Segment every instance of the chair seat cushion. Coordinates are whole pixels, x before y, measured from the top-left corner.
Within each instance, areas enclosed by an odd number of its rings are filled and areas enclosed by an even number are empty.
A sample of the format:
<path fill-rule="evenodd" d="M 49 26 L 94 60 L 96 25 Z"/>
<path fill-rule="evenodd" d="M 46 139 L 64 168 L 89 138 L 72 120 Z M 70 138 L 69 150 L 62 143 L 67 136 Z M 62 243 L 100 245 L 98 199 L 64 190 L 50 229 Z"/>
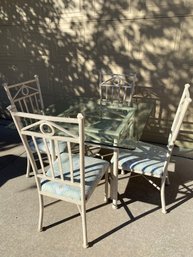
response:
<path fill-rule="evenodd" d="M 147 143 L 141 142 L 139 141 L 136 146 L 137 147 L 133 150 L 120 150 L 118 163 L 119 169 L 127 170 L 128 171 L 132 171 L 136 173 L 142 174 L 155 177 L 161 177 L 163 174 L 164 168 L 164 164 L 166 160 L 167 151 L 168 150 L 161 147 Z"/>
<path fill-rule="evenodd" d="M 40 152 L 45 153 L 46 153 L 45 145 L 42 138 L 38 138 L 36 141 Z M 61 142 L 60 140 L 59 145 L 59 149 L 60 153 L 64 152 L 66 148 L 67 144 L 66 146 L 66 142 Z M 32 140 L 31 142 L 30 140 L 29 145 L 31 149 L 31 151 L 36 152 L 35 146 Z M 50 142 L 51 141 L 47 140 L 47 144 L 50 151 Z"/>
<path fill-rule="evenodd" d="M 101 179 L 105 172 L 109 167 L 109 162 L 99 159 L 85 156 L 85 199 L 87 200 L 93 191 L 95 187 Z M 68 185 L 63 183 L 54 181 L 42 180 L 41 183 L 41 189 L 43 192 L 47 192 L 55 195 L 64 197 L 69 199 L 72 201 L 81 201 L 81 192 L 80 187 L 76 187 L 72 185 Z M 59 156 L 61 156 L 63 175 L 69 182 L 70 180 L 70 169 L 68 153 L 63 153 Z M 79 154 L 74 154 L 73 157 L 74 180 L 74 182 L 80 183 Z M 54 163 L 53 167 L 56 177 L 60 178 L 60 174 L 58 164 L 58 159 Z M 48 170 L 46 175 L 50 176 L 51 172 L 52 171 Z"/>

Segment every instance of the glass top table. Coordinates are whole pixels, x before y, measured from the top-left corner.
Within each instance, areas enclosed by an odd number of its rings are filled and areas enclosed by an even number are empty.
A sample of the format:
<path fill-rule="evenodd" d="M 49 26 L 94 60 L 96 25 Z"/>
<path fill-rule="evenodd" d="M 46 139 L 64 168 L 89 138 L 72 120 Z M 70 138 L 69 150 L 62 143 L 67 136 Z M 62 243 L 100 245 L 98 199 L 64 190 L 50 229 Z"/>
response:
<path fill-rule="evenodd" d="M 153 108 L 153 104 L 150 102 L 144 102 L 142 101 L 135 103 L 131 106 L 122 105 L 118 102 L 111 104 L 102 105 L 97 98 L 73 97 L 55 101 L 45 110 L 46 114 L 64 117 L 77 117 L 77 113 L 82 113 L 85 119 L 85 144 L 98 145 L 104 148 L 109 148 L 113 149 L 113 171 L 111 175 L 111 197 L 113 201 L 113 208 L 117 208 L 118 177 L 118 157 L 120 148 L 129 149 L 135 149 L 135 144 L 141 137 L 147 121 Z"/>
<path fill-rule="evenodd" d="M 50 115 L 55 115 L 63 117 L 76 117 L 78 113 L 82 113 L 85 119 L 85 143 L 94 144 L 99 145 L 103 147 L 112 147 L 133 149 L 135 146 L 135 142 L 140 139 L 149 116 L 152 110 L 153 105 L 149 102 L 134 103 L 132 107 L 124 105 L 117 103 L 105 105 L 100 104 L 99 100 L 94 98 L 72 97 L 74 98 L 65 99 L 62 101 L 53 102 L 47 109 L 46 107 L 46 113 Z"/>

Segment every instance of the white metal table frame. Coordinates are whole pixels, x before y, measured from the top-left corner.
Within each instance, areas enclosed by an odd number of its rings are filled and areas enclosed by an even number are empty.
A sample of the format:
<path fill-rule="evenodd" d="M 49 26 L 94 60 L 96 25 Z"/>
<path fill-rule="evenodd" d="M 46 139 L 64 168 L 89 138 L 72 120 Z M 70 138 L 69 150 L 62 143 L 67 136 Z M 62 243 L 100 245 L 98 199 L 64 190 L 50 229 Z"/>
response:
<path fill-rule="evenodd" d="M 129 111 L 137 109 L 129 106 L 125 107 L 115 106 L 115 110 L 122 111 L 127 111 L 128 109 L 128 113 L 119 117 L 117 120 L 119 125 L 114 127 L 116 128 L 111 127 L 111 130 L 107 130 L 106 128 L 98 127 L 98 122 L 100 119 L 97 113 L 96 106 L 93 107 L 94 119 L 94 123 L 95 121 L 97 125 L 95 128 L 92 122 L 90 106 L 88 113 L 85 111 L 87 107 L 86 106 L 87 102 L 81 102 L 81 107 L 77 109 L 76 103 L 72 99 L 69 106 L 63 111 L 55 114 L 61 116 L 66 116 L 70 117 L 80 112 L 85 116 L 85 135 L 89 136 L 85 140 L 85 144 L 96 145 L 103 147 L 101 148 L 109 149 L 113 149 L 113 160 L 114 160 L 111 172 L 110 182 L 110 186 L 111 192 L 110 197 L 112 201 L 112 207 L 117 210 L 118 190 L 118 166 L 119 148 L 125 148 L 132 149 L 127 146 L 122 146 L 119 141 L 121 137 L 126 136 L 126 130 L 128 133 L 128 128 L 130 128 L 132 134 L 133 133 L 135 120 L 135 115 L 129 114 Z M 146 108 L 146 117 L 142 119 L 140 131 L 144 129 L 146 122 L 152 110 L 153 105 L 145 103 L 148 105 L 143 106 L 143 113 Z M 100 125 L 105 125 L 105 122 L 108 120 L 112 121 L 112 127 L 116 120 L 117 119 L 113 116 L 106 120 L 104 117 L 104 123 Z M 105 136 L 110 136 L 112 139 L 111 143 L 104 141 L 106 140 Z M 86 126 L 86 120 L 89 120 L 91 117 L 91 121 Z M 111 113 L 112 109 L 112 105 L 109 109 Z M 93 103 L 96 104 L 96 99 Z M 99 109 L 102 111 L 103 116 L 103 109 Z M 99 138 L 104 135 L 104 138 Z M 81 109 L 82 107 L 83 113 L 82 113 Z M 137 124 L 137 130 L 139 125 Z M 141 137 L 138 134 L 137 137 Z"/>

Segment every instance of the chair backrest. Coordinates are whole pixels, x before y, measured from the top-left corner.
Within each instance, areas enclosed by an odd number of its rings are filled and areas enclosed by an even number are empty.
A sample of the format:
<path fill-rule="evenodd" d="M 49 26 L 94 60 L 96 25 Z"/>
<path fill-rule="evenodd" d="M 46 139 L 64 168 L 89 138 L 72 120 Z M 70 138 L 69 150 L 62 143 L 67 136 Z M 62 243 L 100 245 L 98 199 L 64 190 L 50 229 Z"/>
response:
<path fill-rule="evenodd" d="M 184 87 L 184 90 L 178 106 L 173 122 L 171 127 L 171 131 L 169 135 L 168 142 L 168 149 L 170 152 L 172 151 L 181 126 L 187 110 L 189 105 L 190 104 L 192 100 L 190 97 L 189 89 L 190 85 L 188 84 L 187 83 Z"/>
<path fill-rule="evenodd" d="M 63 183 L 69 186 L 81 188 L 81 192 L 84 196 L 84 123 L 84 118 L 82 114 L 78 114 L 76 118 L 55 117 L 21 112 L 17 112 L 14 106 L 9 106 L 8 109 L 21 136 L 22 141 L 29 156 L 36 180 L 38 189 L 40 190 L 40 181 L 44 180 Z M 45 146 L 47 158 L 46 157 L 47 163 L 43 160 L 40 149 L 38 147 L 38 140 L 41 139 Z M 26 138 L 32 140 L 37 153 L 37 157 L 35 162 L 34 156 L 30 148 L 29 140 Z M 62 141 L 67 143 L 67 148 L 65 153 L 60 153 L 59 145 Z M 73 145 L 79 145 L 79 154 L 76 155 L 72 154 Z M 23 119 L 29 119 L 35 121 L 29 125 L 25 126 L 25 122 L 22 122 Z M 77 174 L 77 168 L 80 169 L 80 175 Z M 37 166 L 37 158 L 38 158 L 40 169 Z M 75 155 L 76 156 L 76 162 L 72 162 Z M 48 146 L 52 143 L 52 147 Z"/>
<path fill-rule="evenodd" d="M 123 104 L 130 106 L 132 103 L 132 98 L 134 93 L 136 80 L 136 74 L 113 74 L 101 72 L 100 75 L 99 81 L 100 97 L 100 102 L 103 103 L 113 103 L 115 102 Z"/>
<path fill-rule="evenodd" d="M 36 76 L 35 74 L 34 79 L 16 84 L 10 85 L 6 83 L 3 84 L 5 90 L 10 101 L 11 105 L 16 107 L 17 111 L 25 112 L 30 113 L 40 113 L 43 111 L 44 107 L 42 95 L 40 87 L 39 79 L 37 75 Z"/>

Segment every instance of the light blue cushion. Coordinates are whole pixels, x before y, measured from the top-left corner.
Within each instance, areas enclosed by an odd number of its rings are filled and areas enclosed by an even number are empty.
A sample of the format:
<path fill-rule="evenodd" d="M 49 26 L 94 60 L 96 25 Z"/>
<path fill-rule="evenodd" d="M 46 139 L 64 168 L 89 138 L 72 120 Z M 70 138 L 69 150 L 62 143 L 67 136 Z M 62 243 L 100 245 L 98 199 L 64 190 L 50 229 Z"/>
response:
<path fill-rule="evenodd" d="M 118 164 L 119 168 L 124 170 L 133 171 L 136 173 L 147 175 L 155 177 L 161 177 L 163 174 L 164 163 L 166 158 L 167 151 L 168 150 L 161 147 L 154 145 L 146 143 L 140 142 L 138 142 L 135 150 L 121 150 L 119 154 L 119 159 Z"/>
<path fill-rule="evenodd" d="M 45 145 L 42 138 L 37 138 L 36 141 L 40 152 L 45 153 L 46 153 Z M 61 142 L 60 140 L 59 145 L 59 149 L 60 153 L 64 152 L 66 148 L 67 145 L 66 142 Z M 34 144 L 32 140 L 31 142 L 30 140 L 29 145 L 31 149 L 31 151 L 36 152 L 36 149 Z M 50 142 L 51 141 L 47 140 L 47 144 L 49 149 L 50 149 Z"/>
<path fill-rule="evenodd" d="M 109 167 L 109 163 L 107 161 L 90 157 L 85 156 L 85 200 L 89 197 L 92 192 L 93 187 L 100 181 L 105 172 L 108 168 Z M 46 180 L 42 180 L 41 183 L 41 189 L 42 191 L 51 193 L 55 195 L 60 196 L 66 197 L 74 201 L 81 200 L 81 194 L 80 187 L 76 187 L 69 185 L 64 185 L 63 183 L 59 182 L 54 182 Z M 63 173 L 64 177 L 68 179 L 70 182 L 70 171 L 69 164 L 68 153 L 63 153 L 60 155 L 61 157 Z M 74 182 L 80 182 L 79 155 L 75 154 L 73 157 L 74 178 Z M 60 177 L 59 174 L 60 174 L 58 164 L 58 160 L 56 160 L 53 167 L 54 167 L 55 175 L 56 177 Z M 47 175 L 50 176 L 51 172 L 52 171 L 48 170 Z"/>

